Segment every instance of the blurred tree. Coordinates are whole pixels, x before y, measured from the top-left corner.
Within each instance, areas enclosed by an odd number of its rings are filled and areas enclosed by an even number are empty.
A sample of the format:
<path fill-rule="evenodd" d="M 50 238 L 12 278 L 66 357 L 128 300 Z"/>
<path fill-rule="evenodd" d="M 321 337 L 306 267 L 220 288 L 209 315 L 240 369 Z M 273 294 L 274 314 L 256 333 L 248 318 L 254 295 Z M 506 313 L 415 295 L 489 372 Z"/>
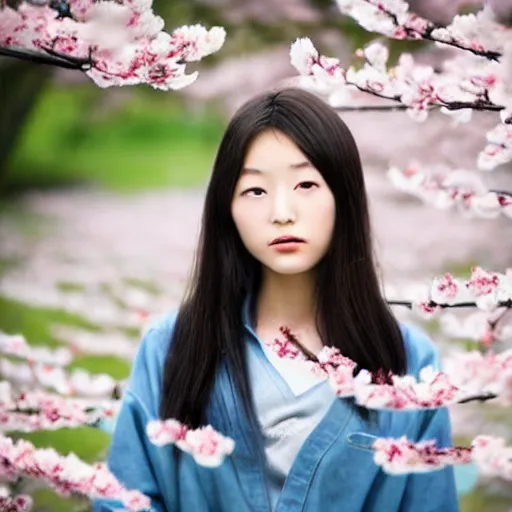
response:
<path fill-rule="evenodd" d="M 15 59 L 4 58 L 0 60 L 0 96 L 2 103 L 0 110 L 0 182 L 4 180 L 10 158 L 19 139 L 22 135 L 24 126 L 34 106 L 49 80 L 52 71 L 49 66 L 43 66 Z"/>

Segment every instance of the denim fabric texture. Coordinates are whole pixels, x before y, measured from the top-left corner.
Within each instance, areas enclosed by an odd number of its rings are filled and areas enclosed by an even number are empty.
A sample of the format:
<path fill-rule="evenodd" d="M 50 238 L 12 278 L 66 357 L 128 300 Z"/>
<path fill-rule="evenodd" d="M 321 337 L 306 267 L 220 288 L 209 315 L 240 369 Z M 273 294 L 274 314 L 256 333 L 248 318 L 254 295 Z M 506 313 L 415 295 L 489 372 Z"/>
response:
<path fill-rule="evenodd" d="M 142 341 L 134 362 L 130 379 L 114 430 L 108 458 L 109 468 L 127 488 L 140 491 L 152 498 L 152 510 L 158 512 L 271 512 L 272 508 L 267 481 L 266 459 L 259 432 L 249 424 L 226 366 L 220 366 L 207 415 L 209 424 L 235 441 L 235 451 L 219 468 L 208 468 L 197 465 L 191 456 L 185 453 L 175 454 L 172 446 L 157 447 L 148 440 L 145 433 L 146 422 L 158 418 L 161 384 L 165 357 L 172 335 L 176 314 L 172 313 L 161 320 L 147 332 Z M 374 464 L 371 443 L 373 437 L 406 437 L 415 441 L 433 439 L 441 446 L 450 446 L 452 442 L 450 421 L 447 409 L 428 411 L 386 411 L 379 413 L 378 423 L 370 428 L 361 420 L 347 400 L 335 399 L 300 447 L 273 508 L 275 512 L 454 512 L 459 510 L 453 468 L 448 467 L 434 472 L 402 476 L 387 475 Z M 402 325 L 408 360 L 408 373 L 417 377 L 421 368 L 430 365 L 439 367 L 438 350 L 422 331 L 414 327 Z M 270 365 L 252 328 L 244 305 L 243 311 L 249 360 L 258 360 L 261 365 Z M 93 512 L 110 512 L 123 509 L 122 504 L 98 499 L 94 504 Z M 268 379 L 257 386 L 275 385 L 266 372 L 257 372 L 258 378 Z"/>

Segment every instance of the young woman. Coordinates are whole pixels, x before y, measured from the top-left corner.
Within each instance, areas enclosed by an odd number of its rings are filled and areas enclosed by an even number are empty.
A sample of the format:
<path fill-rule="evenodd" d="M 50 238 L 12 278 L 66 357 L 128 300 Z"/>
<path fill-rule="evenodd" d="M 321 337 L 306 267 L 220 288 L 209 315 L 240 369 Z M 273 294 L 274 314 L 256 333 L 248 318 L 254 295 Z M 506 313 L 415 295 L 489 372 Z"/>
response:
<path fill-rule="evenodd" d="M 191 286 L 179 310 L 152 328 L 144 338 L 136 358 L 111 445 L 108 463 L 111 470 L 129 489 L 137 489 L 151 497 L 154 511 L 268 512 L 272 511 L 349 512 L 450 512 L 458 510 L 453 471 L 449 468 L 431 473 L 391 477 L 374 464 L 370 441 L 366 448 L 352 440 L 404 436 L 412 440 L 435 439 L 441 447 L 452 444 L 448 410 L 368 413 L 348 399 L 338 399 L 326 381 L 315 377 L 303 363 L 280 359 L 268 346 L 286 325 L 297 337 L 306 353 L 318 353 L 324 345 L 334 346 L 366 370 L 418 375 L 423 366 L 438 365 L 438 354 L 429 339 L 419 331 L 397 323 L 382 296 L 374 264 L 368 206 L 360 158 L 352 135 L 338 115 L 321 100 L 303 90 L 288 89 L 259 96 L 242 106 L 231 121 L 220 144 L 206 196 L 200 241 Z M 192 427 L 208 424 L 235 441 L 235 452 L 218 468 L 199 467 L 188 454 L 152 445 L 145 435 L 146 422 L 158 418 L 174 418 Z M 116 510 L 115 503 L 96 502 L 96 511 Z"/>

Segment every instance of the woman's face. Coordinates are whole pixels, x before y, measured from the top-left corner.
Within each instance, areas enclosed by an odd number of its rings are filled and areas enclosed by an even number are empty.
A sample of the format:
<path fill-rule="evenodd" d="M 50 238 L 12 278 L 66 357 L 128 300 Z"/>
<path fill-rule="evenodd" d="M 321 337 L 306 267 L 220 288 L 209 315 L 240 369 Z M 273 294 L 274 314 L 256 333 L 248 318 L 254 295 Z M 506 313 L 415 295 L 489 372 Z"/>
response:
<path fill-rule="evenodd" d="M 318 170 L 314 168 L 297 146 L 283 133 L 275 131 L 265 131 L 255 138 L 248 150 L 241 175 L 236 186 L 231 207 L 231 211 L 236 227 L 247 250 L 268 269 L 279 274 L 296 274 L 311 271 L 326 253 L 331 240 L 335 219 L 335 201 L 332 193 Z M 274 242 L 281 237 L 292 237 L 301 241 L 283 243 Z"/>

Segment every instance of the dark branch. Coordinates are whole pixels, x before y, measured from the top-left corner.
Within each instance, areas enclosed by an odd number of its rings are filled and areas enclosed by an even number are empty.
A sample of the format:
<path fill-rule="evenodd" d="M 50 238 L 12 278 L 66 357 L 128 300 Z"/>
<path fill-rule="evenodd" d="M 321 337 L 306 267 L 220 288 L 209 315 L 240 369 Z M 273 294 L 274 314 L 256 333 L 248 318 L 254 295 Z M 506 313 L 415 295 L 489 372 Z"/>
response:
<path fill-rule="evenodd" d="M 460 49 L 471 52 L 475 55 L 480 56 L 492 61 L 498 62 L 502 55 L 501 53 L 496 51 L 490 50 L 480 50 L 465 46 L 452 40 L 448 42 L 438 40 L 431 35 L 431 31 L 438 27 L 433 26 L 429 33 L 422 33 L 415 31 L 414 32 L 420 35 L 422 39 L 427 40 L 433 42 L 441 43 Z M 406 29 L 407 33 L 411 33 L 410 29 Z"/>
<path fill-rule="evenodd" d="M 47 54 L 26 49 L 19 49 L 3 47 L 0 47 L 0 55 L 3 56 L 16 58 L 38 64 L 50 65 L 63 68 L 85 71 L 91 68 L 93 64 L 91 58 L 77 58 L 68 56 L 55 52 L 49 48 L 43 48 Z"/>
<path fill-rule="evenodd" d="M 464 302 L 453 304 L 442 304 L 431 301 L 427 303 L 427 307 L 438 307 L 443 309 L 452 308 L 470 308 L 477 307 L 476 302 Z M 392 306 L 403 306 L 412 309 L 413 305 L 413 301 L 395 300 L 388 300 L 387 303 Z M 512 308 L 512 298 L 506 301 L 502 301 L 498 302 L 496 306 L 499 308 Z"/>
<path fill-rule="evenodd" d="M 494 111 L 498 112 L 505 109 L 505 107 L 501 105 L 497 105 L 491 102 L 478 101 L 472 102 L 455 101 L 453 102 L 444 102 L 441 104 L 439 104 L 439 107 L 444 107 L 450 110 L 470 109 L 474 110 L 489 111 Z"/>
<path fill-rule="evenodd" d="M 507 191 L 492 189 L 490 189 L 489 192 L 492 192 L 498 195 L 512 197 L 512 193 L 511 191 Z"/>
<path fill-rule="evenodd" d="M 388 10 L 382 7 L 380 7 L 381 12 L 385 13 L 392 21 L 396 27 L 403 27 L 410 39 L 417 40 L 419 39 L 414 36 L 420 36 L 423 40 L 427 40 L 433 42 L 441 43 L 470 52 L 476 55 L 484 57 L 489 60 L 498 62 L 502 54 L 496 51 L 483 49 L 481 50 L 465 46 L 453 40 L 449 41 L 442 41 L 432 36 L 432 32 L 436 29 L 441 28 L 447 28 L 442 25 L 439 25 L 429 21 L 429 26 L 424 33 L 409 27 L 400 25 L 396 16 Z"/>
<path fill-rule="evenodd" d="M 359 112 L 372 111 L 402 111 L 408 108 L 406 105 L 401 104 L 399 105 L 371 105 L 351 106 L 347 106 L 335 107 L 335 110 L 341 112 L 348 112 L 355 111 Z"/>
<path fill-rule="evenodd" d="M 452 111 L 464 109 L 469 109 L 479 111 L 487 111 L 498 112 L 505 109 L 505 107 L 501 105 L 497 105 L 491 102 L 484 102 L 480 101 L 470 102 L 455 101 L 453 102 L 446 102 L 433 104 L 426 109 L 430 111 L 444 107 Z M 401 103 L 397 105 L 373 105 L 345 106 L 335 107 L 335 110 L 339 112 L 345 112 L 356 111 L 360 112 L 377 111 L 404 111 L 410 107 Z M 387 97 L 375 92 L 370 89 L 366 89 L 351 83 L 348 85 L 355 85 L 356 88 L 362 92 L 393 101 L 400 102 L 400 98 L 394 97 Z"/>
<path fill-rule="evenodd" d="M 500 395 L 494 394 L 496 393 L 486 392 L 488 393 L 483 393 L 479 395 L 476 395 L 470 396 L 458 401 L 457 403 L 462 404 L 468 403 L 474 401 L 478 401 L 482 402 L 493 399 L 498 397 Z"/>

